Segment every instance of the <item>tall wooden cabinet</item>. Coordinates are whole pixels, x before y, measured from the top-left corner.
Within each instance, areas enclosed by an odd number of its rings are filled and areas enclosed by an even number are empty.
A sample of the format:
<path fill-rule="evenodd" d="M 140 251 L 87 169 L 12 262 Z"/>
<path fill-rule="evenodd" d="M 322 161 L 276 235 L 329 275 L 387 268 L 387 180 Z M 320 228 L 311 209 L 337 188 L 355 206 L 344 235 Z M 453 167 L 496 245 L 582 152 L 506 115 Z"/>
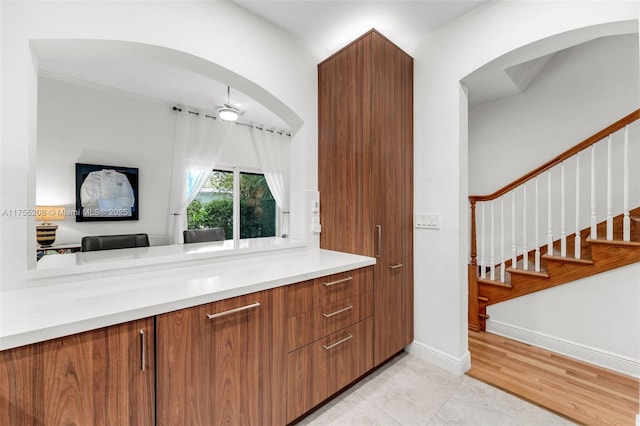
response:
<path fill-rule="evenodd" d="M 155 379 L 154 356 L 154 318 L 148 318 L 4 351 L 0 352 L 0 412 L 3 416 L 0 423 L 15 426 L 34 425 L 154 425 L 154 383 Z"/>
<path fill-rule="evenodd" d="M 413 59 L 374 29 L 318 65 L 319 91 L 319 189 L 321 197 L 321 217 L 322 229 L 320 244 L 322 248 L 377 257 L 377 263 L 374 270 L 374 364 L 378 365 L 399 351 L 413 340 Z"/>

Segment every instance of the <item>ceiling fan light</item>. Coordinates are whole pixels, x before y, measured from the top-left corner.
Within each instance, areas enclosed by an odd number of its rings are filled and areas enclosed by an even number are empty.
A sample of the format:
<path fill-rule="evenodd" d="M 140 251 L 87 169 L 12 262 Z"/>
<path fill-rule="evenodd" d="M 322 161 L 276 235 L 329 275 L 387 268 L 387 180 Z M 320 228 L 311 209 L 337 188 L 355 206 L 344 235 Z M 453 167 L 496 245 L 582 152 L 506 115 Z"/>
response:
<path fill-rule="evenodd" d="M 235 121 L 238 119 L 239 113 L 236 109 L 231 107 L 225 106 L 218 108 L 218 115 L 222 120 L 229 121 Z"/>

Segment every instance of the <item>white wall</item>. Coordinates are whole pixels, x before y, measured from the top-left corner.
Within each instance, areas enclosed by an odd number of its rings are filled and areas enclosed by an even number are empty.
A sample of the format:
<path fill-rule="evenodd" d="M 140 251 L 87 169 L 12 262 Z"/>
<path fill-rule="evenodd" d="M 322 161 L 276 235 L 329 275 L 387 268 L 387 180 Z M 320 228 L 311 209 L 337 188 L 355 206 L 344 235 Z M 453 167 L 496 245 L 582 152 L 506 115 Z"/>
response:
<path fill-rule="evenodd" d="M 292 237 L 307 236 L 306 220 L 295 213 L 304 211 L 304 191 L 317 189 L 316 63 L 312 56 L 286 33 L 230 2 L 20 2 L 3 1 L 1 14 L 2 90 L 1 96 L 0 207 L 9 210 L 35 207 L 37 95 L 36 61 L 29 47 L 30 39 L 94 39 L 130 41 L 164 47 L 187 53 L 219 65 L 232 86 L 255 98 L 268 107 L 282 103 L 295 112 L 304 124 L 292 140 Z M 35 263 L 35 219 L 31 217 L 12 217 L 2 217 L 0 224 L 0 285 L 3 290 L 25 285 L 25 270 Z M 217 42 L 225 34 L 234 34 L 236 43 L 232 45 Z M 301 122 L 290 122 L 291 127 L 300 126 Z"/>
<path fill-rule="evenodd" d="M 600 38 L 560 52 L 549 62 L 524 93 L 472 106 L 469 111 L 469 190 L 471 194 L 489 194 L 553 158 L 562 152 L 640 107 L 640 90 L 637 34 L 627 34 Z"/>
<path fill-rule="evenodd" d="M 467 109 L 466 98 L 460 94 L 460 80 L 483 65 L 511 51 L 535 42 L 546 41 L 540 47 L 539 56 L 596 36 L 628 32 L 637 27 L 638 5 L 634 2 L 532 2 L 494 2 L 452 22 L 429 37 L 417 50 L 415 56 L 415 212 L 438 212 L 442 214 L 442 226 L 439 231 L 421 230 L 415 232 L 415 340 L 412 350 L 452 371 L 464 372 L 468 358 L 467 335 L 467 277 L 469 221 L 468 210 L 468 178 L 465 115 L 460 112 Z M 601 25 L 620 21 L 620 25 Z"/>

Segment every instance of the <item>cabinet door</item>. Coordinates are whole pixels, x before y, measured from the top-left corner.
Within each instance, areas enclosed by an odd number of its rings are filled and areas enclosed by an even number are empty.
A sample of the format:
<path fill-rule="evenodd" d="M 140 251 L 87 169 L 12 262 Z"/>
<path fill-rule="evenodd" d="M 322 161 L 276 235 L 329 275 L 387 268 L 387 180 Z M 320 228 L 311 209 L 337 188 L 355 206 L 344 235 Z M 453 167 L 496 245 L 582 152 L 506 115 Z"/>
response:
<path fill-rule="evenodd" d="M 42 384 L 41 369 L 42 363 L 38 363 L 37 345 L 30 345 L 0 352 L 0 418 L 12 425 L 20 426 L 45 424 L 44 409 L 44 402 L 41 397 L 43 388 Z"/>
<path fill-rule="evenodd" d="M 6 351 L 0 352 L 0 415 L 12 425 L 57 424 L 74 425 L 154 425 L 154 335 L 153 318 L 131 322 Z"/>
<path fill-rule="evenodd" d="M 373 85 L 373 119 L 376 124 L 373 131 L 374 157 L 376 184 L 374 210 L 376 227 L 378 263 L 375 268 L 374 337 L 374 359 L 377 366 L 410 343 L 413 339 L 413 151 L 413 60 L 390 42 L 374 32 L 372 41 Z"/>
<path fill-rule="evenodd" d="M 413 64 L 412 58 L 377 33 L 372 33 L 372 61 L 373 65 L 372 90 L 373 128 L 372 133 L 374 176 L 374 202 L 373 206 L 376 241 L 376 254 L 382 262 L 397 263 L 406 256 L 411 256 L 413 249 Z"/>
<path fill-rule="evenodd" d="M 352 382 L 372 368 L 373 364 L 371 348 L 372 344 L 372 319 L 369 318 L 341 330 L 304 347 L 288 354 L 287 363 L 288 372 L 287 423 L 292 421 Z"/>
<path fill-rule="evenodd" d="M 323 232 L 319 235 L 321 248 L 371 256 L 374 254 L 372 224 L 372 157 L 371 134 L 372 123 L 371 110 L 371 36 L 367 35 L 318 65 L 319 114 L 318 131 L 318 184 L 321 200 L 320 213 Z"/>
<path fill-rule="evenodd" d="M 374 306 L 374 365 L 379 365 L 400 351 L 413 340 L 413 313 L 412 258 L 404 258 L 402 262 L 391 264 L 381 262 L 376 265 L 375 275 L 379 278 L 376 283 Z"/>
<path fill-rule="evenodd" d="M 283 290 L 279 288 L 157 316 L 157 425 L 284 424 L 284 367 L 285 363 Z"/>

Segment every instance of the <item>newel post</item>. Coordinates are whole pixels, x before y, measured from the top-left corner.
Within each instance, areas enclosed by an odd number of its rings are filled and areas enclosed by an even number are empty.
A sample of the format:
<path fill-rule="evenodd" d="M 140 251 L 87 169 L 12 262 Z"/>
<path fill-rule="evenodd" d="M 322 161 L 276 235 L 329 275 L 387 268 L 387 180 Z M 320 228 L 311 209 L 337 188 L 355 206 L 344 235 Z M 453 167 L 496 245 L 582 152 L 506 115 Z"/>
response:
<path fill-rule="evenodd" d="M 470 249 L 470 259 L 471 257 L 470 264 L 476 266 L 477 264 L 477 257 L 476 234 L 476 216 L 475 212 L 476 206 L 476 199 L 469 197 L 470 203 L 471 224 Z"/>
<path fill-rule="evenodd" d="M 471 230 L 470 241 L 470 262 L 468 266 L 468 329 L 475 331 L 482 331 L 482 326 L 479 314 L 480 310 L 478 296 L 479 296 L 478 287 L 477 249 L 476 244 L 476 213 L 475 215 L 476 202 L 475 198 L 470 197 Z"/>

